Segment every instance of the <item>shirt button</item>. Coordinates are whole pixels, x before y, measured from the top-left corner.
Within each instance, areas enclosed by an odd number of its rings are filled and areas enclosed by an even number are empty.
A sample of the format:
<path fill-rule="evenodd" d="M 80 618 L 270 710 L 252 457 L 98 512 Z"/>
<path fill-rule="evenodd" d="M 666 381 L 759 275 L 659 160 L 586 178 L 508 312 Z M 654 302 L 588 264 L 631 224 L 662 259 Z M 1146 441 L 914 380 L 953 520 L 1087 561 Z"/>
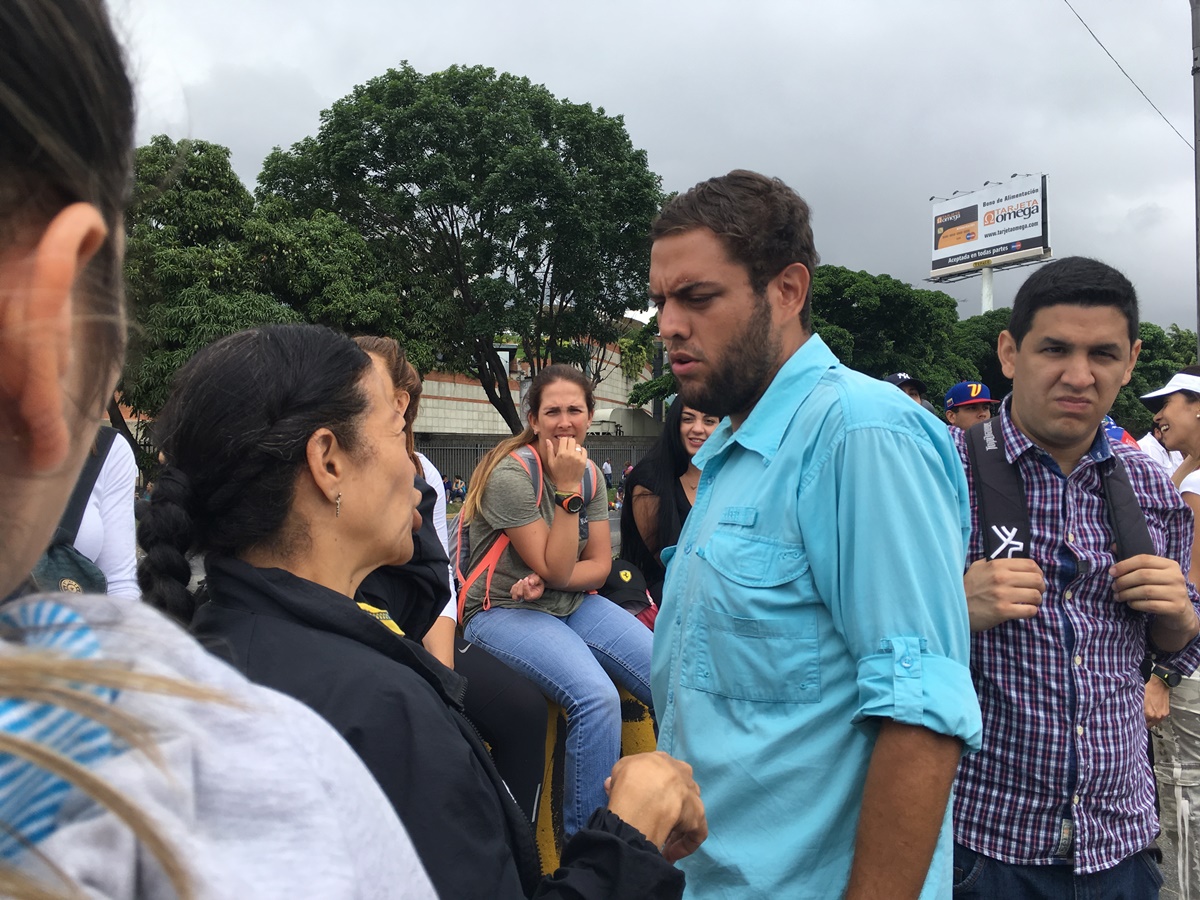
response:
<path fill-rule="evenodd" d="M 690 554 L 693 546 L 690 540 L 685 546 L 684 551 L 686 555 Z"/>
<path fill-rule="evenodd" d="M 1074 795 L 1072 798 L 1072 804 L 1074 805 L 1078 805 L 1080 801 L 1080 799 L 1078 795 Z"/>
<path fill-rule="evenodd" d="M 905 668 L 911 668 L 913 664 L 913 659 L 909 656 L 904 656 L 900 661 L 901 666 Z"/>
<path fill-rule="evenodd" d="M 1073 597 L 1073 592 L 1069 591 L 1066 591 L 1064 595 L 1064 599 L 1067 600 L 1071 600 Z"/>
<path fill-rule="evenodd" d="M 1080 725 L 1076 727 L 1076 731 L 1077 735 L 1082 736 L 1084 732 L 1084 727 Z"/>
<path fill-rule="evenodd" d="M 1074 543 L 1075 538 L 1073 534 L 1073 533 L 1069 533 L 1067 537 L 1068 542 Z"/>
<path fill-rule="evenodd" d="M 1082 659 L 1081 655 L 1076 655 L 1074 658 L 1074 664 L 1078 666 L 1082 664 Z"/>

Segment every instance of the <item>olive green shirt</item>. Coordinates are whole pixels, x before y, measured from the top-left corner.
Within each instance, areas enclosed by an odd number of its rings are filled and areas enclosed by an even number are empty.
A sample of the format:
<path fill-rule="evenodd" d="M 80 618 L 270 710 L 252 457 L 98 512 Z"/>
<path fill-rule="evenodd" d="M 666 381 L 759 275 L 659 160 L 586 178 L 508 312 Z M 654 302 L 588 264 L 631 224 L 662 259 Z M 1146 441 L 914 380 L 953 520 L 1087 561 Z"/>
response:
<path fill-rule="evenodd" d="M 537 506 L 535 489 L 532 479 L 518 461 L 508 455 L 499 463 L 490 475 L 482 496 L 479 509 L 469 524 L 470 560 L 466 573 L 473 572 L 504 529 L 521 527 L 542 518 L 550 527 L 556 510 L 554 499 L 556 488 L 545 466 L 541 505 Z M 562 617 L 572 614 L 582 602 L 583 593 L 546 588 L 541 598 L 535 601 L 514 600 L 510 593 L 512 584 L 533 573 L 510 544 L 501 554 L 492 577 L 490 591 L 486 587 L 487 574 L 481 574 L 467 592 L 463 613 L 463 626 L 483 607 L 485 591 L 489 592 L 491 605 L 500 608 L 534 608 Z M 608 522 L 607 494 L 602 485 L 606 483 L 593 472 L 597 487 L 595 494 L 579 517 L 580 537 L 576 559 L 581 555 L 587 542 L 590 522 Z M 568 515 L 560 509 L 557 514 Z"/>

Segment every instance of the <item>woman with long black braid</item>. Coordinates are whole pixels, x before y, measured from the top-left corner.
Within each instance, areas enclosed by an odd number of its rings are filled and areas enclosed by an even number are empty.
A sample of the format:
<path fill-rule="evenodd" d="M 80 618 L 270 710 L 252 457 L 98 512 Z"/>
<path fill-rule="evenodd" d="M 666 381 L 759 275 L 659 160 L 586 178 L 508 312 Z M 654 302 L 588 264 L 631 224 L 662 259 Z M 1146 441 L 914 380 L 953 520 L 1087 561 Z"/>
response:
<path fill-rule="evenodd" d="M 497 775 L 483 743 L 462 714 L 463 679 L 434 659 L 419 643 L 388 627 L 386 616 L 366 616 L 355 600 L 363 577 L 383 564 L 402 564 L 412 555 L 417 496 L 402 416 L 388 369 L 343 336 L 318 326 L 277 325 L 225 337 L 198 353 L 178 374 L 171 396 L 156 422 L 167 461 L 141 529 L 155 522 L 143 567 L 144 594 L 191 624 L 194 633 L 252 679 L 301 700 L 327 719 L 361 756 L 408 828 L 427 872 L 443 900 L 489 897 L 672 897 L 681 895 L 684 878 L 669 862 L 696 847 L 706 831 L 697 789 L 686 766 L 661 753 L 628 757 L 612 769 L 608 803 L 564 850 L 562 870 L 542 881 L 531 830 Z M 196 608 L 181 564 L 186 550 L 206 553 L 207 601 Z"/>

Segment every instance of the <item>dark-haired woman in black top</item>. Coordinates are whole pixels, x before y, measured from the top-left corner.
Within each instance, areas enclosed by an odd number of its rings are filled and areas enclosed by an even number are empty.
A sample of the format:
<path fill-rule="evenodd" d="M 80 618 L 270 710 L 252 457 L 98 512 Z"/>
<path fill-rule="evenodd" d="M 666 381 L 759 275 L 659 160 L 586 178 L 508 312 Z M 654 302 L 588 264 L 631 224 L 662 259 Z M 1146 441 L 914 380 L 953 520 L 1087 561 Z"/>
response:
<path fill-rule="evenodd" d="M 166 460 L 138 534 L 146 553 L 139 574 L 145 598 L 190 625 L 195 635 L 252 679 L 301 700 L 330 722 L 360 756 L 403 820 L 434 887 L 442 898 L 678 898 L 684 878 L 669 862 L 693 851 L 706 833 L 699 793 L 687 766 L 659 752 L 627 757 L 612 770 L 608 802 L 566 846 L 556 875 L 541 879 L 531 828 L 500 779 L 484 744 L 463 714 L 464 679 L 434 659 L 418 642 L 397 634 L 389 615 L 366 616 L 356 601 L 365 575 L 386 564 L 404 564 L 414 555 L 413 529 L 420 526 L 412 462 L 407 453 L 405 427 L 388 369 L 344 336 L 316 326 L 273 325 L 231 335 L 200 351 L 177 375 L 170 399 L 156 422 Z M 187 551 L 206 553 L 207 599 L 199 608 L 187 588 Z"/>
<path fill-rule="evenodd" d="M 660 560 L 661 549 L 676 544 L 684 521 L 694 502 L 701 472 L 691 460 L 719 423 L 718 418 L 686 406 L 677 398 L 669 409 L 658 441 L 647 456 L 636 465 L 627 480 L 624 505 L 621 514 L 621 555 L 640 569 L 646 579 L 648 588 L 656 603 L 661 602 L 665 570 Z"/>

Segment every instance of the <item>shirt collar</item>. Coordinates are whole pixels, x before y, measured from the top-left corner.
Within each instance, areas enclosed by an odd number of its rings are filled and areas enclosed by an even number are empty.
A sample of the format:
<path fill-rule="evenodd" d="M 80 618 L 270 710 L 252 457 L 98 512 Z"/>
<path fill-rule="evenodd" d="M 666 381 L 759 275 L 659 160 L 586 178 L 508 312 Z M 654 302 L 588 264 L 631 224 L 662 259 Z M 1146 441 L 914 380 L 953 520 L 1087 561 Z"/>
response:
<path fill-rule="evenodd" d="M 779 370 L 740 428 L 734 431 L 729 418 L 725 417 L 694 457 L 695 466 L 702 469 L 707 461 L 725 450 L 728 444 L 735 442 L 770 461 L 777 452 L 794 412 L 811 393 L 826 371 L 838 364 L 837 358 L 818 335 L 814 332 L 791 356 Z"/>
<path fill-rule="evenodd" d="M 1006 457 L 1009 463 L 1014 463 L 1019 457 L 1032 450 L 1049 455 L 1047 451 L 1035 444 L 1016 426 L 1011 417 L 1012 394 L 1010 393 L 1003 400 L 1000 407 L 1001 427 Z M 1113 457 L 1111 444 L 1104 429 L 1100 426 L 1085 457 L 1095 463 L 1103 462 Z"/>

